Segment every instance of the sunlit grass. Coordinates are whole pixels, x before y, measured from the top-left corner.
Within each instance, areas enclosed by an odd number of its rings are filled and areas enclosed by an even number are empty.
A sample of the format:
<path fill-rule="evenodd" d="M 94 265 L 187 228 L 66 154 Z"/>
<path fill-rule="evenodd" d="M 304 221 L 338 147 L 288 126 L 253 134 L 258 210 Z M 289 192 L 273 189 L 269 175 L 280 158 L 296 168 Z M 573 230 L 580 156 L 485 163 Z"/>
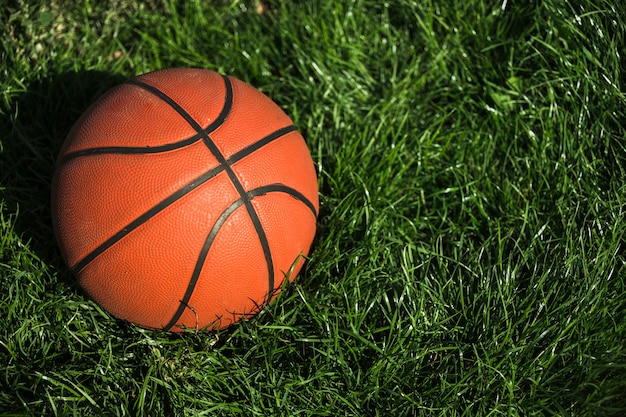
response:
<path fill-rule="evenodd" d="M 0 415 L 284 415 L 475 416 L 490 415 L 619 416 L 626 413 L 626 298 L 624 245 L 626 229 L 626 106 L 623 50 L 626 38 L 626 7 L 599 0 L 527 2 L 423 1 L 260 2 L 146 2 L 72 3 L 23 0 L 2 8 L 0 135 Z M 134 74 L 175 66 L 202 67 L 230 74 L 253 84 L 282 106 L 308 141 L 319 176 L 321 202 L 318 234 L 304 273 L 257 317 L 223 332 L 175 335 L 143 330 L 116 320 L 84 296 L 61 261 L 52 232 L 49 208 L 50 179 L 58 150 L 73 121 L 104 91 Z"/>

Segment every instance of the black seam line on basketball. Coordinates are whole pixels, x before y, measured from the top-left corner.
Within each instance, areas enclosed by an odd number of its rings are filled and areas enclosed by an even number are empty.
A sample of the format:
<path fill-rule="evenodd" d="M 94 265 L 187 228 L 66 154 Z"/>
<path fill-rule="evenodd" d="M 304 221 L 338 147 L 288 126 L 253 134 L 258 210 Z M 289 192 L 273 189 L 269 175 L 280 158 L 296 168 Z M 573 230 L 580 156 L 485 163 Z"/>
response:
<path fill-rule="evenodd" d="M 72 159 L 84 156 L 108 154 L 149 154 L 165 152 L 181 148 L 194 143 L 221 125 L 231 111 L 233 98 L 232 91 L 232 85 L 226 76 L 222 76 L 225 84 L 225 101 L 224 106 L 216 119 L 200 132 L 194 127 L 197 134 L 187 139 L 174 143 L 151 147 L 119 147 L 115 146 L 90 148 L 70 153 L 66 155 L 59 161 L 58 165 L 61 165 Z M 195 126 L 189 121 L 194 119 L 181 106 L 163 92 L 157 88 L 148 84 L 139 81 L 134 78 L 125 82 L 125 84 L 131 84 L 150 92 L 166 103 L 187 121 L 190 125 Z"/>
<path fill-rule="evenodd" d="M 107 154 L 130 155 L 153 154 L 165 152 L 183 148 L 196 142 L 204 138 L 204 134 L 197 134 L 187 139 L 177 142 L 158 146 L 148 147 L 106 147 L 90 148 L 70 153 L 66 155 L 57 163 L 61 165 L 73 159 L 85 156 L 94 156 Z M 271 142 L 287 134 L 297 130 L 293 124 L 279 129 L 235 153 L 225 161 L 232 164 L 246 157 Z M 204 129 L 205 133 L 208 130 Z"/>
<path fill-rule="evenodd" d="M 196 133 L 196 135 L 178 142 L 156 146 L 138 147 L 124 147 L 118 146 L 89 148 L 73 152 L 67 154 L 59 161 L 59 165 L 63 164 L 73 159 L 85 156 L 94 156 L 108 154 L 126 155 L 147 154 L 152 154 L 161 153 L 183 148 L 196 142 L 202 138 L 202 135 Z"/>
<path fill-rule="evenodd" d="M 254 189 L 254 197 L 271 193 L 275 192 L 282 193 L 286 194 L 300 201 L 306 205 L 312 213 L 315 218 L 317 218 L 317 211 L 314 204 L 304 195 L 297 190 L 284 184 L 276 183 L 275 184 L 271 184 Z"/>
<path fill-rule="evenodd" d="M 132 221 L 127 225 L 97 247 L 74 265 L 71 270 L 75 275 L 79 272 L 97 257 L 130 233 L 139 227 L 155 215 L 198 187 L 211 179 L 224 170 L 224 166 L 217 166 L 187 184 L 152 207 Z"/>
<path fill-rule="evenodd" d="M 260 149 L 264 146 L 275 140 L 280 138 L 288 133 L 295 131 L 296 129 L 294 125 L 290 125 L 279 129 L 271 133 L 259 140 L 251 144 L 246 147 L 235 153 L 226 160 L 227 163 L 232 164 L 242 159 Z"/>
<path fill-rule="evenodd" d="M 179 320 L 188 304 L 195 288 L 210 249 L 217 234 L 230 215 L 244 203 L 243 199 L 238 199 L 225 209 L 220 215 L 212 227 L 204 243 L 196 261 L 193 272 L 183 296 L 177 309 L 168 323 L 163 328 L 163 330 L 169 330 Z"/>
<path fill-rule="evenodd" d="M 190 280 L 177 309 L 168 323 L 161 329 L 169 330 L 176 324 L 182 315 L 185 309 L 189 306 L 189 302 L 194 291 L 207 258 L 208 254 L 217 235 L 225 223 L 234 211 L 245 204 L 244 198 L 240 198 L 229 205 L 220 215 L 209 232 L 198 257 Z M 246 193 L 246 197 L 250 202 L 253 198 L 274 192 L 280 192 L 285 193 L 304 203 L 312 212 L 316 218 L 316 212 L 315 207 L 303 194 L 292 188 L 282 184 L 270 184 L 252 190 Z M 272 279 L 272 286 L 268 292 L 268 298 L 271 297 L 274 290 Z M 274 274 L 272 270 L 272 278 Z"/>
<path fill-rule="evenodd" d="M 229 78 L 225 75 L 221 75 L 225 86 L 225 103 L 217 118 L 204 129 L 199 125 L 187 111 L 174 100 L 156 87 L 142 82 L 135 79 L 128 80 L 126 83 L 140 87 L 150 92 L 166 103 L 187 121 L 192 128 L 202 137 L 210 133 L 219 127 L 224 121 L 232 109 L 233 99 L 233 94 L 232 85 Z"/>

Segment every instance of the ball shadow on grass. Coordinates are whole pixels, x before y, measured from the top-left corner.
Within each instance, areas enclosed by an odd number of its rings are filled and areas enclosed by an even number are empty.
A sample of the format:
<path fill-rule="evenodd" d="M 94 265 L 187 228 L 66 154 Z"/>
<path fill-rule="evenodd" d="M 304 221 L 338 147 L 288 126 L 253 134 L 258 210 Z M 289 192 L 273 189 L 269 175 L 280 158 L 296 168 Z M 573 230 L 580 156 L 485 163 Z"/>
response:
<path fill-rule="evenodd" d="M 2 142 L 3 148 L 0 154 L 0 183 L 3 188 L 1 192 L 9 213 L 17 213 L 14 226 L 17 233 L 25 244 L 44 262 L 61 271 L 67 271 L 57 246 L 52 225 L 50 204 L 51 182 L 54 171 L 56 158 L 64 139 L 74 123 L 89 106 L 108 89 L 124 80 L 122 76 L 110 74 L 105 72 L 85 70 L 81 71 L 70 71 L 43 78 L 26 86 L 27 90 L 8 105 L 8 109 L 0 112 L 0 128 L 4 135 Z M 66 279 L 71 280 L 69 272 L 60 274 Z"/>

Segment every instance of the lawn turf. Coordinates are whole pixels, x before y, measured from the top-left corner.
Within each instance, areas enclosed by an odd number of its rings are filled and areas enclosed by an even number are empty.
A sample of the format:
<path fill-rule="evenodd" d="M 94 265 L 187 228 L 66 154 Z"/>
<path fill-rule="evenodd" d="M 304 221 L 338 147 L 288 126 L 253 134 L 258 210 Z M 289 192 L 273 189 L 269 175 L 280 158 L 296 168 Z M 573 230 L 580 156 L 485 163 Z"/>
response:
<path fill-rule="evenodd" d="M 17 0 L 5 2 L 0 11 L 1 68 L 0 149 L 0 415 L 271 416 L 617 416 L 626 415 L 626 272 L 624 256 L 626 196 L 626 6 L 603 0 L 486 1 L 245 1 L 72 1 Z M 50 180 L 60 145 L 75 119 L 103 92 L 135 74 L 176 66 L 208 68 L 246 80 L 270 96 L 289 114 L 306 139 L 319 174 L 321 204 L 318 233 L 305 270 L 257 317 L 223 332 L 179 335 L 143 330 L 113 318 L 85 296 L 61 261 L 52 231 L 49 206 Z"/>

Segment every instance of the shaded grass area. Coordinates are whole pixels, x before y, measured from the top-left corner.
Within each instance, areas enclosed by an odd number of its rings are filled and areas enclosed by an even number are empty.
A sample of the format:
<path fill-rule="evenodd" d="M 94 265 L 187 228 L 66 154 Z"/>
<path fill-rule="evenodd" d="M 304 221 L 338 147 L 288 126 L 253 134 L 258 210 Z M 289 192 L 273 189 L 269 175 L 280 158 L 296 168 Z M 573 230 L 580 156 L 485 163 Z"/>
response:
<path fill-rule="evenodd" d="M 598 0 L 526 2 L 448 1 L 267 2 L 260 11 L 256 2 L 119 2 L 52 5 L 34 1 L 15 1 L 2 11 L 4 74 L 0 112 L 0 191 L 2 195 L 0 255 L 0 412 L 4 415 L 441 415 L 623 415 L 626 410 L 626 306 L 624 254 L 626 144 L 623 47 L 626 35 L 626 8 Z M 286 110 L 308 141 L 319 174 L 321 205 L 318 235 L 305 272 L 256 318 L 221 333 L 172 335 L 142 330 L 117 321 L 84 296 L 61 262 L 51 229 L 48 199 L 55 157 L 72 122 L 106 89 L 137 73 L 174 66 L 202 67 L 234 75 L 260 88 Z"/>

